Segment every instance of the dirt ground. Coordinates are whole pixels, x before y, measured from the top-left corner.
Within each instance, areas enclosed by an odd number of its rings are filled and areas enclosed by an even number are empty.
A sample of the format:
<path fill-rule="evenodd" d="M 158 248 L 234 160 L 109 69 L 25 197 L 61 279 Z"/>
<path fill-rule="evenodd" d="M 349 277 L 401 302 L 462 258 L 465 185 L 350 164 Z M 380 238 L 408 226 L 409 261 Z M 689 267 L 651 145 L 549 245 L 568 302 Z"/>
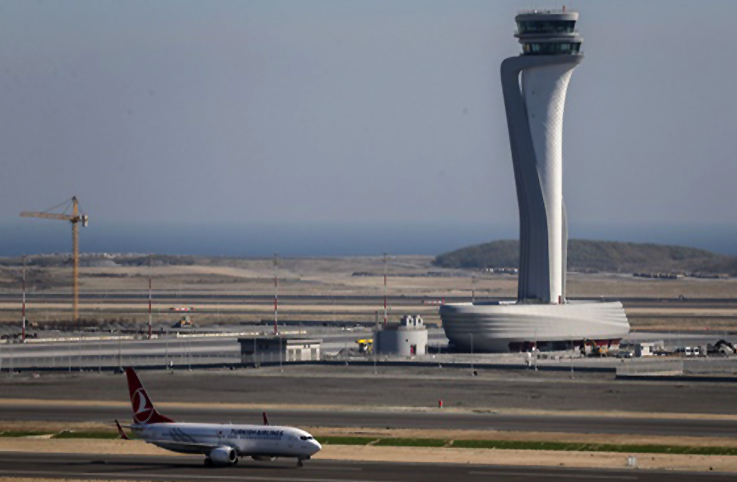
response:
<path fill-rule="evenodd" d="M 261 304 L 235 305 L 211 303 L 206 307 L 217 312 L 198 316 L 198 323 L 236 323 L 242 321 L 258 321 L 271 310 L 270 297 L 273 293 L 273 266 L 271 260 L 233 260 L 233 266 L 172 266 L 148 268 L 144 267 L 81 267 L 81 293 L 93 292 L 114 298 L 115 292 L 141 292 L 141 303 L 120 304 L 113 299 L 93 304 L 81 303 L 82 317 L 103 320 L 126 318 L 142 322 L 146 316 L 147 305 L 145 297 L 150 272 L 153 279 L 156 316 L 175 316 L 167 312 L 172 305 L 183 304 L 200 309 L 207 306 L 197 303 L 197 294 L 243 294 L 266 297 Z M 332 317 L 342 320 L 367 320 L 380 308 L 371 298 L 364 304 L 341 305 L 339 297 L 383 297 L 383 266 L 381 258 L 350 257 L 317 259 L 285 259 L 280 264 L 280 294 L 285 298 L 296 296 L 338 297 L 335 304 L 283 304 L 284 316 L 308 320 L 323 320 Z M 400 256 L 391 259 L 388 268 L 389 298 L 416 296 L 441 299 L 448 297 L 470 298 L 472 288 L 480 299 L 516 296 L 517 276 L 435 268 L 431 265 L 432 257 Z M 590 274 L 570 273 L 568 281 L 568 295 L 573 298 L 677 298 L 682 296 L 688 299 L 733 298 L 737 295 L 737 279 L 697 279 L 659 280 L 639 278 L 624 274 Z M 671 329 L 693 328 L 694 318 L 702 318 L 698 324 L 723 329 L 737 329 L 737 309 L 688 311 L 654 308 L 629 311 L 633 326 L 664 327 Z M 45 268 L 32 271 L 29 282 L 31 291 L 70 293 L 70 270 L 66 268 Z M 31 303 L 27 306 L 29 318 L 39 322 L 51 321 L 68 316 L 69 307 L 63 303 Z M 17 274 L 10 270 L 0 270 L 0 282 L 6 292 L 20 295 Z M 19 303 L 8 301 L 0 304 L 0 322 L 18 321 Z M 419 304 L 411 309 L 437 323 L 437 306 Z M 687 316 L 686 320 L 655 320 L 638 318 L 655 314 Z"/>

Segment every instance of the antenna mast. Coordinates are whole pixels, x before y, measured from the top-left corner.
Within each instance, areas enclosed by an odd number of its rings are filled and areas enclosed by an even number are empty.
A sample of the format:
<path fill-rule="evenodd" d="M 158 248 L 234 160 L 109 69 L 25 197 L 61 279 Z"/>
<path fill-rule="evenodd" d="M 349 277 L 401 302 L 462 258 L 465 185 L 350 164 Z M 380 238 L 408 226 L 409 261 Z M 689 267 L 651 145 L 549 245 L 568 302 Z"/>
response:
<path fill-rule="evenodd" d="M 26 337 L 26 256 L 23 256 L 22 259 L 22 328 L 21 339 L 24 344 Z"/>
<path fill-rule="evenodd" d="M 149 254 L 148 259 L 148 319 L 148 339 L 150 340 L 152 337 L 152 256 L 153 255 Z"/>
<path fill-rule="evenodd" d="M 278 328 L 278 278 L 279 260 L 278 253 L 275 253 L 273 262 L 274 266 L 274 335 L 279 335 Z"/>

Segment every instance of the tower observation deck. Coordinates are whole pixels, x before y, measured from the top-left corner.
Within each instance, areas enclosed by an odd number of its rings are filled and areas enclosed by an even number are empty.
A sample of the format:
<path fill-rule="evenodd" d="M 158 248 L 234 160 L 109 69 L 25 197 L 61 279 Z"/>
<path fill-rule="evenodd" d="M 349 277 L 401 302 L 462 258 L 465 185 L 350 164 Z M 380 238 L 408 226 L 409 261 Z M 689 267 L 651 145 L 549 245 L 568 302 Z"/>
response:
<path fill-rule="evenodd" d="M 579 13 L 562 11 L 556 12 L 544 11 L 546 12 L 534 11 L 520 14 L 515 18 L 518 28 L 516 35 L 522 45 L 524 55 L 553 55 L 564 54 L 575 55 L 580 53 L 580 48 L 583 40 L 575 29 Z"/>
<path fill-rule="evenodd" d="M 521 303 L 565 303 L 567 252 L 567 226 L 562 187 L 562 131 L 564 106 L 568 83 L 573 70 L 583 58 L 580 52 L 583 40 L 576 30 L 578 13 L 562 11 L 531 11 L 520 14 L 515 18 L 518 29 L 515 35 L 523 47 L 521 55 L 504 60 L 501 67 L 501 75 L 518 199 L 520 223 L 520 262 L 518 298 Z"/>

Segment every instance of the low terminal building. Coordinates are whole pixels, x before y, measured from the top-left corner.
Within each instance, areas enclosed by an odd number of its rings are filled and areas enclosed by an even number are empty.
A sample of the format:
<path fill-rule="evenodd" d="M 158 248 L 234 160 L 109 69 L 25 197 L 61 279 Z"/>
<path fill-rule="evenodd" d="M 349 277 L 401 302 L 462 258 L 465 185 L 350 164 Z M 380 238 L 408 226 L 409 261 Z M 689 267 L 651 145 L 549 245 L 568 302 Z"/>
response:
<path fill-rule="evenodd" d="M 319 361 L 321 356 L 321 339 L 279 336 L 271 336 L 267 337 L 253 337 L 239 338 L 242 364 L 255 364 L 271 362 Z"/>
<path fill-rule="evenodd" d="M 418 314 L 417 316 L 405 315 L 398 324 L 394 323 L 384 325 L 374 333 L 374 352 L 379 355 L 409 356 L 422 355 L 427 354 L 428 332 L 423 320 Z"/>

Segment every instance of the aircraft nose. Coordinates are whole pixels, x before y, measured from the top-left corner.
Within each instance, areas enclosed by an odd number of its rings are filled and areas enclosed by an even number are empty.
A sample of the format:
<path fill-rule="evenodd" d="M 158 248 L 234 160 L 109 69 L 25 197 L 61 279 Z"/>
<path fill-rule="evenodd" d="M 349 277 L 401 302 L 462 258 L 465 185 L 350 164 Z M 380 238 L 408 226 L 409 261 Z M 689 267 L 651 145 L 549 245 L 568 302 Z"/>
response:
<path fill-rule="evenodd" d="M 313 439 L 311 442 L 312 442 L 312 446 L 311 448 L 312 452 L 311 455 L 313 455 L 320 451 L 322 447 L 320 443 Z"/>

